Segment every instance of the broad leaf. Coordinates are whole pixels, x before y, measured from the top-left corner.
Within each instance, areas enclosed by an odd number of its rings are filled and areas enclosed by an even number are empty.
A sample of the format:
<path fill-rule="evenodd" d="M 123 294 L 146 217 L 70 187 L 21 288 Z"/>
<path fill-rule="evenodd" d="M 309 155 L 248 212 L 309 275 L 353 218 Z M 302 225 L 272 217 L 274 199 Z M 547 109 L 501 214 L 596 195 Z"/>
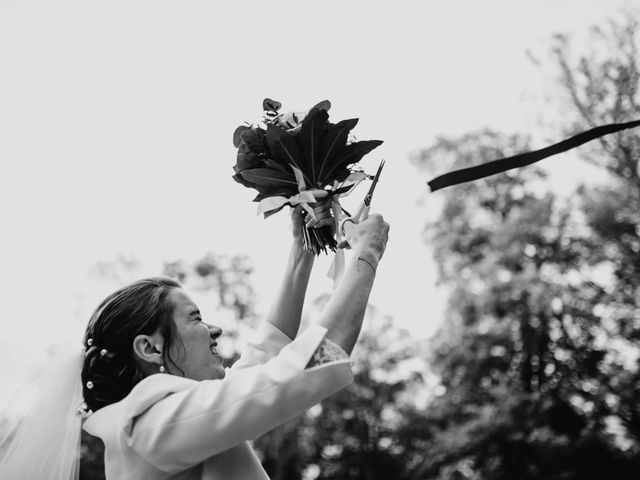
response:
<path fill-rule="evenodd" d="M 301 163 L 301 156 L 299 147 L 293 136 L 280 127 L 271 124 L 267 125 L 266 136 L 267 145 L 271 153 L 270 158 L 280 163 L 283 162 L 293 165 L 302 171 L 306 182 L 310 185 L 310 179 L 303 167 Z"/>
<path fill-rule="evenodd" d="M 293 174 L 289 174 L 276 170 L 268 168 L 255 168 L 257 169 L 244 170 L 239 173 L 244 179 L 257 185 L 267 187 L 276 187 L 281 186 L 285 187 L 291 185 L 298 187 Z"/>
<path fill-rule="evenodd" d="M 324 100 L 313 106 L 310 110 L 317 109 L 327 111 L 331 108 L 331 104 L 329 100 Z"/>
<path fill-rule="evenodd" d="M 266 198 L 276 196 L 283 196 L 287 198 L 296 194 L 298 189 L 283 189 L 280 187 L 276 187 L 274 188 L 264 188 L 253 198 L 252 202 L 258 202 Z"/>
<path fill-rule="evenodd" d="M 237 173 L 231 177 L 237 182 L 243 185 L 248 188 L 258 188 L 257 185 L 245 179 L 238 173 Z"/>
<path fill-rule="evenodd" d="M 324 183 L 323 173 L 331 168 L 332 164 L 336 157 L 345 149 L 349 132 L 358 124 L 358 119 L 348 119 L 335 124 L 330 125 L 327 131 L 325 132 L 320 145 L 320 164 L 318 168 L 316 179 L 319 183 Z"/>
<path fill-rule="evenodd" d="M 264 165 L 268 168 L 272 168 L 272 169 L 280 171 L 284 173 L 290 173 L 291 171 L 287 164 L 280 163 L 272 159 L 267 159 Z"/>
<path fill-rule="evenodd" d="M 297 141 L 301 148 L 304 165 L 307 169 L 302 171 L 310 176 L 314 187 L 316 186 L 317 172 L 317 166 L 319 166 L 320 145 L 325 127 L 328 121 L 328 114 L 326 110 L 313 107 L 302 122 L 302 126 L 296 138 Z"/>
<path fill-rule="evenodd" d="M 362 141 L 350 144 L 342 151 L 338 158 L 335 159 L 332 166 L 324 176 L 329 179 L 332 173 L 360 161 L 362 157 L 384 142 L 377 140 L 370 140 L 368 141 Z"/>

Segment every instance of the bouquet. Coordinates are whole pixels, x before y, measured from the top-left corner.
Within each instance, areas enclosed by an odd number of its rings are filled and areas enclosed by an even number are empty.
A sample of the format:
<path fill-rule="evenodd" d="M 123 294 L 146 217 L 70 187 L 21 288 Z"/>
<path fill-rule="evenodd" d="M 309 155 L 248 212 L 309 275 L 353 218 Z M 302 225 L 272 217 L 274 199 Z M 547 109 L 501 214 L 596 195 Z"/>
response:
<path fill-rule="evenodd" d="M 357 163 L 367 154 L 383 142 L 378 140 L 356 141 L 349 135 L 359 119 L 347 119 L 334 124 L 329 122 L 330 101 L 324 101 L 314 106 L 307 112 L 294 112 L 280 113 L 281 103 L 267 98 L 263 102 L 264 115 L 260 123 L 239 126 L 233 134 L 233 143 L 238 150 L 233 179 L 245 186 L 257 190 L 258 194 L 253 200 L 259 203 L 258 212 L 266 218 L 281 210 L 285 206 L 302 205 L 306 215 L 314 216 L 313 205 L 316 200 L 312 191 L 323 190 L 327 192 L 327 201 L 331 201 L 331 211 L 336 223 L 343 212 L 338 199 L 348 194 L 363 180 L 372 177 L 356 167 Z M 337 245 L 333 232 L 338 230 L 327 226 L 319 228 L 306 228 L 303 222 L 302 231 L 305 249 L 317 255 L 322 251 L 336 251 Z"/>

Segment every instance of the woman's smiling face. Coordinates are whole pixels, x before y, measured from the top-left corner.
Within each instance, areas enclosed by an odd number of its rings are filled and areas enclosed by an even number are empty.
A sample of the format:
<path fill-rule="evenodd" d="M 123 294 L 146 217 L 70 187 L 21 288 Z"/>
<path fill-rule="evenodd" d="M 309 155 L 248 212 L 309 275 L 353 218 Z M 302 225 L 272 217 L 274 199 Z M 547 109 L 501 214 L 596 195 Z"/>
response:
<path fill-rule="evenodd" d="M 200 312 L 197 306 L 184 290 L 175 287 L 169 292 L 168 297 L 173 304 L 173 320 L 176 327 L 176 332 L 179 338 L 171 348 L 170 355 L 177 365 L 183 372 L 184 377 L 196 380 L 217 379 L 224 378 L 225 372 L 222 359 L 216 350 L 217 344 L 216 339 L 222 334 L 222 329 L 218 327 L 209 325 L 203 322 Z M 170 373 L 180 374 L 180 372 L 172 372 L 175 366 L 167 364 L 167 368 Z"/>

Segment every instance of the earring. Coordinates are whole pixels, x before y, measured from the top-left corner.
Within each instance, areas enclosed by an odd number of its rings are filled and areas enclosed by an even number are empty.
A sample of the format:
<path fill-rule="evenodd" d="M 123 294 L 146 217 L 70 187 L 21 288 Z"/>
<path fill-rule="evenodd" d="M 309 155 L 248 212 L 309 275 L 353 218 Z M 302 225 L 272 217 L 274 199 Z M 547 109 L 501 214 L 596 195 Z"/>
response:
<path fill-rule="evenodd" d="M 166 370 L 164 366 L 164 365 L 161 364 L 159 368 L 159 372 L 162 373 L 164 373 Z"/>

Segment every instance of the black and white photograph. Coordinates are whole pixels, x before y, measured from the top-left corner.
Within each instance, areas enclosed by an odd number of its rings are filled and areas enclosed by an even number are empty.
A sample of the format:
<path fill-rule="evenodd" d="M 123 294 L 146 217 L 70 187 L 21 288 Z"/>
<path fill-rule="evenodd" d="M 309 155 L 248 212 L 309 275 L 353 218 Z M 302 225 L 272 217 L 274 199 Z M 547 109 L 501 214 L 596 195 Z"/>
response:
<path fill-rule="evenodd" d="M 632 0 L 338 1 L 0 0 L 0 480 L 637 480 L 640 476 L 640 4 Z"/>

